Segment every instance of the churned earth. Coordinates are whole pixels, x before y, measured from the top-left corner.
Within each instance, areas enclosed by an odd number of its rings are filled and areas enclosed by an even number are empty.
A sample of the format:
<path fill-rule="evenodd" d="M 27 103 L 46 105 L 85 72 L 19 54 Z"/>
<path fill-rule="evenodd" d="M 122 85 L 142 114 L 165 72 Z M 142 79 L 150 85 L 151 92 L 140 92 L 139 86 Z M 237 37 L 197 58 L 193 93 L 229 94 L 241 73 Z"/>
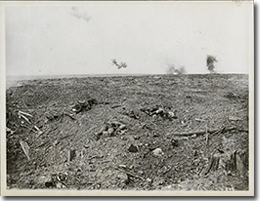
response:
<path fill-rule="evenodd" d="M 8 188 L 31 189 L 73 189 L 146 190 L 248 190 L 248 160 L 249 138 L 248 98 L 249 94 L 248 85 L 248 75 L 232 74 L 220 74 L 192 75 L 161 75 L 70 78 L 54 79 L 44 79 L 21 81 L 6 90 L 6 122 L 7 184 Z"/>

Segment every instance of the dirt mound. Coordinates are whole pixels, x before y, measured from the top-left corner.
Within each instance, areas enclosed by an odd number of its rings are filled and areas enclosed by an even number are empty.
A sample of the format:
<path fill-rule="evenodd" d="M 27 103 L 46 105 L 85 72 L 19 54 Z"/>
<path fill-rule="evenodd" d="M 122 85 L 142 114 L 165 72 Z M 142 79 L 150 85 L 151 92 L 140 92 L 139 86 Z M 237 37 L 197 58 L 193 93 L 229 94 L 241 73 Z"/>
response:
<path fill-rule="evenodd" d="M 44 188 L 73 189 L 82 189 L 153 190 L 157 189 L 170 190 L 248 190 L 248 75 L 225 75 L 215 74 L 213 75 L 165 75 L 136 77 L 132 76 L 122 77 L 71 78 L 25 81 L 14 87 L 9 88 L 6 92 L 7 144 L 7 187 L 12 188 L 40 189 Z"/>

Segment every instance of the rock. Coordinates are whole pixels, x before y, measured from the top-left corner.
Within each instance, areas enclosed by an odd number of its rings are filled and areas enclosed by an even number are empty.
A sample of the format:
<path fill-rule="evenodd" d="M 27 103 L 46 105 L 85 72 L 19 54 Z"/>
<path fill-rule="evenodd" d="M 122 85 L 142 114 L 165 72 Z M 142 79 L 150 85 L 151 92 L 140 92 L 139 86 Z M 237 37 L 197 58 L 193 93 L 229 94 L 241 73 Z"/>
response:
<path fill-rule="evenodd" d="M 112 136 L 114 132 L 114 128 L 109 128 L 107 131 L 108 135 L 111 136 Z"/>
<path fill-rule="evenodd" d="M 126 173 L 120 172 L 119 172 L 117 176 L 117 177 L 120 181 L 120 183 L 122 183 L 127 184 L 129 181 L 128 175 Z"/>
<path fill-rule="evenodd" d="M 122 125 L 122 123 L 118 121 L 112 121 L 108 123 L 114 128 L 116 128 Z"/>
<path fill-rule="evenodd" d="M 119 126 L 120 131 L 121 130 L 122 130 L 126 129 L 126 125 L 122 124 Z"/>
<path fill-rule="evenodd" d="M 68 176 L 68 173 L 59 173 L 57 176 L 57 180 L 60 181 L 66 181 Z"/>
<path fill-rule="evenodd" d="M 191 138 L 196 138 L 197 136 L 198 135 L 195 134 L 191 135 Z"/>
<path fill-rule="evenodd" d="M 139 172 L 138 170 L 138 175 L 143 175 L 144 173 L 144 172 L 140 170 Z"/>
<path fill-rule="evenodd" d="M 164 155 L 164 154 L 161 148 L 157 148 L 153 150 L 153 154 L 156 156 L 160 156 Z"/>
<path fill-rule="evenodd" d="M 152 179 L 148 178 L 145 180 L 149 183 L 152 183 Z"/>
<path fill-rule="evenodd" d="M 108 134 L 109 136 L 108 131 L 104 131 L 101 133 L 105 136 L 108 136 Z"/>
<path fill-rule="evenodd" d="M 56 187 L 56 185 L 51 176 L 52 175 L 47 175 L 39 177 L 39 183 L 43 184 L 46 188 L 51 188 Z"/>
<path fill-rule="evenodd" d="M 13 131 L 7 127 L 6 128 L 6 134 L 9 134 L 11 135 L 15 132 Z"/>
<path fill-rule="evenodd" d="M 157 186 L 162 185 L 166 182 L 165 181 L 163 178 L 160 178 L 156 177 L 153 182 L 154 185 Z"/>
<path fill-rule="evenodd" d="M 45 182 L 45 187 L 50 188 L 54 188 L 56 186 L 55 182 L 51 181 L 47 181 L 49 182 Z"/>
<path fill-rule="evenodd" d="M 177 118 L 174 112 L 170 111 L 169 110 L 168 115 L 170 118 Z"/>
<path fill-rule="evenodd" d="M 176 139 L 172 139 L 171 142 L 171 143 L 173 147 L 177 147 L 178 145 L 178 141 Z"/>
<path fill-rule="evenodd" d="M 80 104 L 77 104 L 72 107 L 72 112 L 78 113 L 82 111 L 82 108 Z"/>
<path fill-rule="evenodd" d="M 122 164 L 118 165 L 120 168 L 126 168 L 126 165 Z"/>
<path fill-rule="evenodd" d="M 59 142 L 60 141 L 56 140 L 53 142 L 54 146 L 55 146 L 59 144 Z"/>
<path fill-rule="evenodd" d="M 107 131 L 108 127 L 107 125 L 103 125 L 99 131 L 99 132 L 96 133 L 99 134 L 101 133 L 102 135 L 103 131 Z"/>
<path fill-rule="evenodd" d="M 135 141 L 136 140 L 140 139 L 140 136 L 134 136 Z"/>
<path fill-rule="evenodd" d="M 120 130 L 119 133 L 121 135 L 125 134 L 126 132 L 126 130 Z"/>
<path fill-rule="evenodd" d="M 132 144 L 131 144 L 129 148 L 128 149 L 129 152 L 133 152 L 134 153 L 138 152 L 138 148 Z"/>
<path fill-rule="evenodd" d="M 65 187 L 64 186 L 62 183 L 58 182 L 56 186 L 57 189 L 61 189 Z"/>
<path fill-rule="evenodd" d="M 46 184 L 44 183 L 48 182 L 52 181 L 52 179 L 50 175 L 46 175 L 44 176 L 40 176 L 38 180 L 39 183 L 43 183 Z"/>

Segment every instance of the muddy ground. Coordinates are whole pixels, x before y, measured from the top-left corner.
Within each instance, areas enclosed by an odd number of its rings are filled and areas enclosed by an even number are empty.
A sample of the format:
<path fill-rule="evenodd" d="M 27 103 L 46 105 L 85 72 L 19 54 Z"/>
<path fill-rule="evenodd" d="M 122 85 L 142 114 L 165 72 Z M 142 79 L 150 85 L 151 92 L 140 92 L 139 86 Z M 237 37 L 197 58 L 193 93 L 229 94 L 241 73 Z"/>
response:
<path fill-rule="evenodd" d="M 20 81 L 17 86 L 11 87 L 6 91 L 7 184 L 8 188 L 31 189 L 84 189 L 149 190 L 248 190 L 248 93 L 248 75 L 226 74 L 208 74 L 206 75 L 161 75 L 139 76 L 70 78 Z"/>

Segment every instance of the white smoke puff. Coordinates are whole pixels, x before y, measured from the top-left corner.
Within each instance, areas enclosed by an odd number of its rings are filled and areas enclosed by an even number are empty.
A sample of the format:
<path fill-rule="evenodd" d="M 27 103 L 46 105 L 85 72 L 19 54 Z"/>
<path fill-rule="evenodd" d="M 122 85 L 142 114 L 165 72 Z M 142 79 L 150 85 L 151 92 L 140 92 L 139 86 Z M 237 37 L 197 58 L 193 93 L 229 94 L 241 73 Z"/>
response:
<path fill-rule="evenodd" d="M 72 15 L 77 18 L 79 19 L 83 19 L 84 21 L 88 22 L 91 18 L 87 12 L 85 11 L 80 11 L 78 7 L 72 7 L 71 9 L 72 11 L 71 15 Z"/>

